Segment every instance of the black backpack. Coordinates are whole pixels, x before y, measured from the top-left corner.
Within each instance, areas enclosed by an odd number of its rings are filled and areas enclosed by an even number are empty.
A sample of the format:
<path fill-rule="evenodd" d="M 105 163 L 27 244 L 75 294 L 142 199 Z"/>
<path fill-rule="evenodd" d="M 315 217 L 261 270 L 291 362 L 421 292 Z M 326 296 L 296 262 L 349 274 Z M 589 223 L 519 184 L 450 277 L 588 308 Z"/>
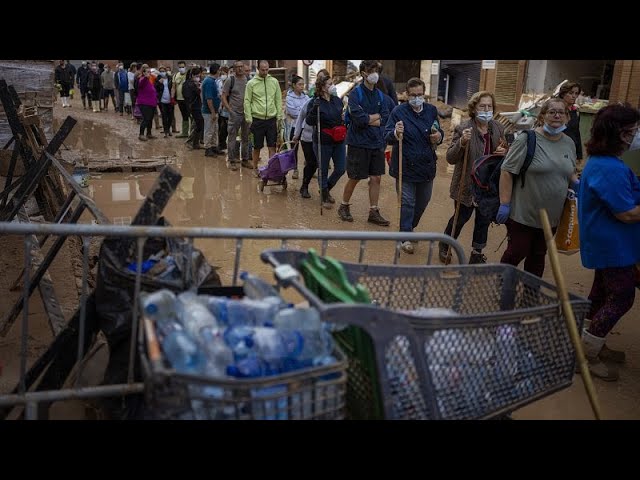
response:
<path fill-rule="evenodd" d="M 481 214 L 490 217 L 494 222 L 498 211 L 500 203 L 499 194 L 499 182 L 504 155 L 489 154 L 478 157 L 474 162 L 471 174 L 473 181 L 472 186 L 474 199 Z M 527 137 L 527 149 L 524 162 L 518 175 L 513 177 L 520 177 L 521 188 L 525 186 L 525 175 L 532 161 L 536 146 L 536 135 L 534 130 L 525 130 Z"/>

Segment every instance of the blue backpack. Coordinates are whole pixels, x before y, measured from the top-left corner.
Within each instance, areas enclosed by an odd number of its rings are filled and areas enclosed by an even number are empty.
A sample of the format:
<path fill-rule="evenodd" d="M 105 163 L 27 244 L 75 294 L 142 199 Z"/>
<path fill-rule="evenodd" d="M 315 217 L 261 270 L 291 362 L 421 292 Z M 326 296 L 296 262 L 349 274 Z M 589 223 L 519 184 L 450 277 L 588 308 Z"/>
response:
<path fill-rule="evenodd" d="M 348 105 L 346 106 L 344 117 L 344 122 L 348 129 L 350 125 L 350 114 Z M 363 94 L 361 89 L 363 84 L 359 84 L 354 90 L 358 98 L 359 104 L 362 100 L 362 96 Z M 384 101 L 383 93 L 378 88 L 377 90 L 380 100 L 380 104 L 382 105 Z"/>
<path fill-rule="evenodd" d="M 479 211 L 484 215 L 490 217 L 494 222 L 498 211 L 500 203 L 499 196 L 499 181 L 501 172 L 501 168 L 505 155 L 499 155 L 491 154 L 481 156 L 476 159 L 473 164 L 471 174 L 473 181 L 472 186 L 473 196 Z M 525 181 L 525 175 L 532 161 L 536 146 L 536 133 L 532 130 L 525 130 L 527 137 L 527 149 L 525 159 L 520 171 L 517 176 L 521 182 L 521 187 L 524 187 Z"/>

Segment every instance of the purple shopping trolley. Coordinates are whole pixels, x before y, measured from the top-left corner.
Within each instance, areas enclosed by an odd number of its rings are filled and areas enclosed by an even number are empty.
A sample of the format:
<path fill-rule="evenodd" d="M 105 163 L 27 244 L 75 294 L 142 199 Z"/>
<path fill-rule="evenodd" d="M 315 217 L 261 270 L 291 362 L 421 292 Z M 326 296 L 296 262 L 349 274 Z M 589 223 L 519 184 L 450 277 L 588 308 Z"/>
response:
<path fill-rule="evenodd" d="M 261 180 L 258 186 L 261 192 L 265 186 L 270 186 L 283 185 L 283 190 L 287 190 L 287 185 L 286 174 L 290 171 L 296 168 L 296 150 L 292 147 L 287 150 L 283 151 L 282 150 L 271 157 L 266 165 L 258 169 Z M 286 142 L 280 147 L 291 146 L 290 142 Z"/>

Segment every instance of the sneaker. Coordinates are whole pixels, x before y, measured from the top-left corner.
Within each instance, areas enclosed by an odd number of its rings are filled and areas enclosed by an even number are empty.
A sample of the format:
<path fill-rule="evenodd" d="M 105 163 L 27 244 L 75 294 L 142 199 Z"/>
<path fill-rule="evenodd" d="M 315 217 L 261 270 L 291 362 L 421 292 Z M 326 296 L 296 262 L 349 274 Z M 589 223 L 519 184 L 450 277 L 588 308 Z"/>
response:
<path fill-rule="evenodd" d="M 414 247 L 411 241 L 406 241 L 402 243 L 401 248 L 405 253 L 412 254 L 414 253 Z"/>
<path fill-rule="evenodd" d="M 331 204 L 335 204 L 336 202 L 336 200 L 330 195 L 329 191 L 327 191 L 326 196 L 327 201 L 331 203 Z"/>
<path fill-rule="evenodd" d="M 480 252 L 480 253 L 476 252 L 472 252 L 470 256 L 469 263 L 470 264 L 483 264 L 487 263 L 487 259 L 485 255 Z"/>
<path fill-rule="evenodd" d="M 166 133 L 164 133 L 163 138 L 168 138 L 168 134 Z"/>
<path fill-rule="evenodd" d="M 388 226 L 390 225 L 390 221 L 386 220 L 385 218 L 380 215 L 379 209 L 370 209 L 369 212 L 368 222 L 381 226 Z"/>
<path fill-rule="evenodd" d="M 341 203 L 338 209 L 338 216 L 339 216 L 341 220 L 346 221 L 353 222 L 353 218 L 350 212 L 350 204 L 345 204 Z"/>
<path fill-rule="evenodd" d="M 292 179 L 297 179 L 299 178 L 299 174 L 298 169 L 294 169 L 292 175 Z"/>
<path fill-rule="evenodd" d="M 242 167 L 248 168 L 253 170 L 254 168 L 253 164 L 252 162 L 247 160 L 243 160 L 241 163 Z"/>
<path fill-rule="evenodd" d="M 147 141 L 147 138 L 143 135 L 139 135 L 138 139 L 141 141 Z"/>
<path fill-rule="evenodd" d="M 232 171 L 238 171 L 239 169 L 238 163 L 236 162 L 229 162 L 229 169 Z"/>
<path fill-rule="evenodd" d="M 147 135 L 147 139 L 156 139 L 157 137 L 153 135 L 149 134 Z"/>
<path fill-rule="evenodd" d="M 216 154 L 213 148 L 207 148 L 205 151 L 205 156 L 210 157 L 216 156 Z"/>

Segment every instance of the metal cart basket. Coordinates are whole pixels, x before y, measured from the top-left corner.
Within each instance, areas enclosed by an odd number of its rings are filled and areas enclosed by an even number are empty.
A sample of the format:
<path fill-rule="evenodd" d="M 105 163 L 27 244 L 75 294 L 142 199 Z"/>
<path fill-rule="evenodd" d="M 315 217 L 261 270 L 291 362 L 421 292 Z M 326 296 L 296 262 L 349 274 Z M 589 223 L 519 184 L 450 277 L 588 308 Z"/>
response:
<path fill-rule="evenodd" d="M 280 265 L 290 265 L 299 272 L 303 261 L 309 258 L 308 253 L 291 250 L 267 250 L 260 255 L 263 261 L 276 267 L 276 277 L 283 286 L 292 286 L 321 312 L 324 321 L 352 325 L 336 335 L 349 359 L 347 399 L 347 413 L 350 418 L 423 419 L 479 419 L 500 416 L 571 385 L 575 366 L 575 353 L 563 317 L 555 286 L 507 264 L 430 266 L 372 265 L 341 262 L 350 282 L 362 284 L 368 288 L 372 304 L 326 303 L 327 292 L 311 291 L 297 275 L 278 275 Z M 571 303 L 580 328 L 589 306 L 589 300 L 571 294 Z"/>

